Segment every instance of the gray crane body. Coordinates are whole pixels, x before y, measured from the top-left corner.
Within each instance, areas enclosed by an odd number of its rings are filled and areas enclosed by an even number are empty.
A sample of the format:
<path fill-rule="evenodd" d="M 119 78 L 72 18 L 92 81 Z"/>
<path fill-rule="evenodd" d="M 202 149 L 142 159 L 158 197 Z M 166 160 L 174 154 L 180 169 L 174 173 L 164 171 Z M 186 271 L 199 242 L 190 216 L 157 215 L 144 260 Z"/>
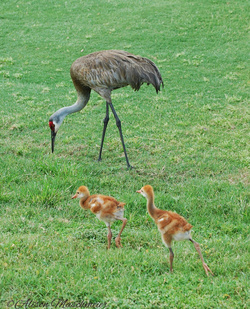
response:
<path fill-rule="evenodd" d="M 90 93 L 92 89 L 105 99 L 106 103 L 106 116 L 104 119 L 104 125 L 100 151 L 98 160 L 100 161 L 106 129 L 109 119 L 109 106 L 114 114 L 119 131 L 128 168 L 132 167 L 129 163 L 126 151 L 121 128 L 121 122 L 117 115 L 111 100 L 111 92 L 116 89 L 130 85 L 134 90 L 138 91 L 143 83 L 149 84 L 153 85 L 157 93 L 160 89 L 161 85 L 164 86 L 161 75 L 156 65 L 150 60 L 146 58 L 134 55 L 125 51 L 113 50 L 107 50 L 92 53 L 88 55 L 79 58 L 74 61 L 71 67 L 70 72 L 72 80 L 77 92 L 78 96 L 76 103 L 70 106 L 64 107 L 60 109 L 51 116 L 49 120 L 49 125 L 51 129 L 52 153 L 54 150 L 55 136 L 65 117 L 69 114 L 80 111 L 87 103 L 90 97 Z"/>

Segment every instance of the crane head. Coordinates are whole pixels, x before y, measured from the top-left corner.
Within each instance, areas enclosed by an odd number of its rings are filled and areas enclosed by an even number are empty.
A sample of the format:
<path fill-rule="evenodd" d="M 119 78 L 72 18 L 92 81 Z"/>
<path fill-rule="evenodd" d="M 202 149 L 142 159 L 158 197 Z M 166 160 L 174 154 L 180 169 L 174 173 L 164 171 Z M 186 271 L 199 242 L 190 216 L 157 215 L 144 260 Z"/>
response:
<path fill-rule="evenodd" d="M 88 188 L 85 186 L 80 186 L 77 190 L 75 195 L 71 197 L 73 198 L 71 199 L 79 198 L 87 197 L 86 198 L 90 195 Z"/>
<path fill-rule="evenodd" d="M 64 109 L 64 107 L 53 114 L 49 119 L 49 126 L 51 130 L 51 139 L 52 153 L 54 152 L 54 148 L 56 135 L 66 115 L 66 113 L 63 113 Z"/>
<path fill-rule="evenodd" d="M 57 132 L 55 128 L 56 128 L 56 127 L 53 121 L 51 119 L 49 122 L 49 126 L 51 130 L 51 141 L 52 153 L 54 152 L 54 148 L 55 140 Z"/>
<path fill-rule="evenodd" d="M 90 195 L 90 193 L 87 187 L 85 186 L 80 186 L 77 190 L 75 195 L 71 197 L 73 198 L 71 199 L 80 198 L 78 199 L 83 199 L 85 202 Z M 88 203 L 86 204 L 81 205 L 82 208 L 86 210 L 87 209 L 89 209 L 89 205 Z"/>
<path fill-rule="evenodd" d="M 141 190 L 135 191 L 140 194 L 146 198 L 150 197 L 148 196 L 153 196 L 154 194 L 152 186 L 148 185 L 145 186 L 140 189 Z"/>

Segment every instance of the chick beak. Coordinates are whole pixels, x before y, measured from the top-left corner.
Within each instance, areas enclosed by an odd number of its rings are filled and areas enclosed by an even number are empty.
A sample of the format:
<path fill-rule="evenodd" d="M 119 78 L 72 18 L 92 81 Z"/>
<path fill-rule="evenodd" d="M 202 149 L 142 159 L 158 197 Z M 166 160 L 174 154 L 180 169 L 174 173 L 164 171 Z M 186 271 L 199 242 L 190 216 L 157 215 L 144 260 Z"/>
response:
<path fill-rule="evenodd" d="M 135 192 L 139 193 L 143 193 L 142 192 L 141 190 L 139 190 Z"/>
<path fill-rule="evenodd" d="M 56 135 L 56 132 L 55 132 L 51 130 L 51 139 L 52 153 L 54 152 L 54 148 Z"/>
<path fill-rule="evenodd" d="M 72 195 L 72 199 L 73 199 L 77 198 L 77 194 L 76 193 L 73 197 Z"/>

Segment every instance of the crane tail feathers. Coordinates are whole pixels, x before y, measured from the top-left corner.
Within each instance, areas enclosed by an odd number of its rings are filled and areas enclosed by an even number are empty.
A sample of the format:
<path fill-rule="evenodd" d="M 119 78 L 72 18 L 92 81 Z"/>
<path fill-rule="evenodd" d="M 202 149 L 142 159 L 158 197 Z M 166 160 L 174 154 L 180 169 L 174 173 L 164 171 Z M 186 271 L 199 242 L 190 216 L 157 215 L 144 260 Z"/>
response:
<path fill-rule="evenodd" d="M 146 58 L 139 58 L 139 63 L 137 58 L 136 66 L 135 64 L 134 69 L 129 72 L 129 78 L 131 87 L 136 90 L 139 90 L 141 85 L 144 83 L 151 84 L 153 85 L 157 94 L 160 90 L 161 86 L 164 87 L 163 81 L 159 70 L 155 64 L 150 60 Z"/>

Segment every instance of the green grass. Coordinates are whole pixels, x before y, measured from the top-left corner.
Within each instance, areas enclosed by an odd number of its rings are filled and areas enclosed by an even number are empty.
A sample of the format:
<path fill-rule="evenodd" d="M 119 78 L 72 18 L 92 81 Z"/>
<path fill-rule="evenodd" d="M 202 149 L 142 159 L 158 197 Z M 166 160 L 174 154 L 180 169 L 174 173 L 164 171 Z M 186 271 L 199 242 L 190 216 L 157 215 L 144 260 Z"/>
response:
<path fill-rule="evenodd" d="M 0 306 L 5 309 L 18 301 L 33 300 L 35 309 L 47 303 L 47 308 L 55 308 L 54 298 L 88 303 L 111 308 L 247 308 L 249 291 L 249 106 L 248 15 L 249 5 L 247 1 L 178 0 L 136 1 L 101 1 L 9 0 L 1 3 L 0 88 L 1 105 L 0 122 L 0 213 L 1 217 L 0 264 Z M 51 155 L 49 117 L 58 108 L 75 103 L 76 95 L 69 73 L 70 64 L 80 56 L 102 49 L 122 49 L 152 59 L 160 69 L 166 87 L 157 96 L 152 86 L 144 86 L 136 93 L 129 87 L 112 92 L 113 103 L 122 122 L 125 141 L 130 162 L 136 168 L 127 170 L 115 121 L 111 117 L 105 139 L 102 162 L 97 162 L 106 103 L 96 94 L 92 92 L 90 102 L 82 112 L 68 116 L 57 134 L 55 153 Z M 174 242 L 174 273 L 169 275 L 168 250 L 163 246 L 157 228 L 147 213 L 145 199 L 134 192 L 146 184 L 154 186 L 157 207 L 175 211 L 187 218 L 193 226 L 193 238 L 200 243 L 204 257 L 215 276 L 206 278 L 199 257 L 190 242 Z M 84 212 L 71 197 L 79 185 L 87 185 L 92 193 L 111 195 L 126 203 L 127 225 L 122 236 L 123 250 L 116 249 L 113 240 L 112 247 L 108 252 L 105 225 L 88 212 Z M 118 234 L 120 223 L 114 223 L 113 234 Z"/>

